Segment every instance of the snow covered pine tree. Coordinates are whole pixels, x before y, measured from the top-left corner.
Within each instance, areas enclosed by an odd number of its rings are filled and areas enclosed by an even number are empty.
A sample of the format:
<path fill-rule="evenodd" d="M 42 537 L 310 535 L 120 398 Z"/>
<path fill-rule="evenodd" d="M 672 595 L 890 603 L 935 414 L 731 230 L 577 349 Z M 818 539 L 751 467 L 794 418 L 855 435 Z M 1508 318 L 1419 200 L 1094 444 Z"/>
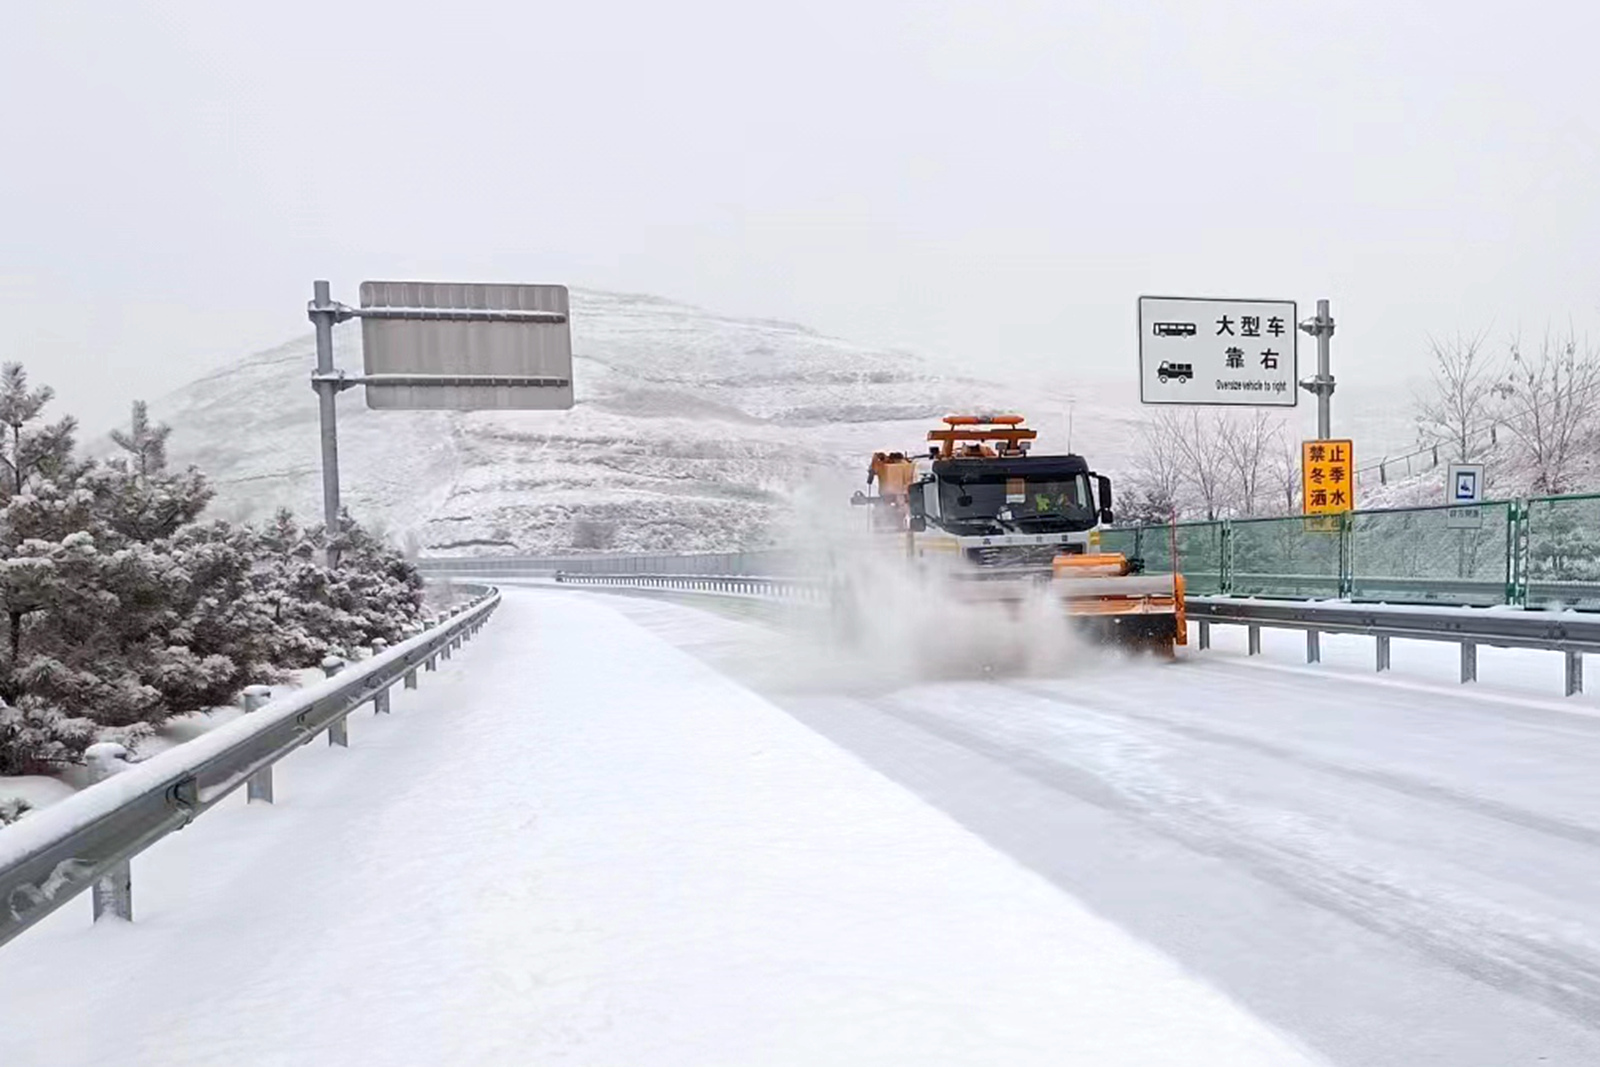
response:
<path fill-rule="evenodd" d="M 40 414 L 53 395 L 47 387 L 30 392 L 22 366 L 8 363 L 0 377 L 0 600 L 7 629 L 0 672 L 0 774 L 34 773 L 76 760 L 94 740 L 113 739 L 131 746 L 172 715 L 226 703 L 243 684 L 272 680 L 277 669 L 314 664 L 330 651 L 346 653 L 379 637 L 395 641 L 421 615 L 421 579 L 403 557 L 347 519 L 340 532 L 347 549 L 341 568 L 331 574 L 317 564 L 313 547 L 320 531 L 301 533 L 287 514 L 260 530 L 220 522 L 197 522 L 212 494 L 199 470 L 169 471 L 166 456 L 167 427 L 152 424 L 143 402 L 134 403 L 129 428 L 111 434 L 122 454 L 99 465 L 73 459 L 75 421 L 42 424 Z"/>
<path fill-rule="evenodd" d="M 89 496 L 72 488 L 84 471 L 72 460 L 74 421 L 69 416 L 54 424 L 40 425 L 40 414 L 54 394 L 48 387 L 29 392 L 22 366 L 8 363 L 0 372 L 0 542 L 0 600 L 5 610 L 4 670 L 0 672 L 0 774 L 33 773 L 78 756 L 93 739 L 95 724 L 27 691 L 21 654 L 24 625 L 62 598 L 62 586 L 80 562 L 86 545 L 71 538 L 89 522 Z"/>

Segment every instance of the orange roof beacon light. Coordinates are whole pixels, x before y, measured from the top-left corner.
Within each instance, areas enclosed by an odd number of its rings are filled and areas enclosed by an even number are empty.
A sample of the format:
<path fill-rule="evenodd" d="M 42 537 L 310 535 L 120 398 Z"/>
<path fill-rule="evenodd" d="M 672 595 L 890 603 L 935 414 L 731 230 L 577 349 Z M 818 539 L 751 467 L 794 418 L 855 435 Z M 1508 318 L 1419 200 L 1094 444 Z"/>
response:
<path fill-rule="evenodd" d="M 985 415 L 950 414 L 942 419 L 947 428 L 930 430 L 927 439 L 940 445 L 936 458 L 993 458 L 1022 456 L 1037 437 L 1037 431 L 1023 427 L 1024 416 L 1010 414 Z M 957 450 L 957 442 L 963 442 L 963 447 Z"/>

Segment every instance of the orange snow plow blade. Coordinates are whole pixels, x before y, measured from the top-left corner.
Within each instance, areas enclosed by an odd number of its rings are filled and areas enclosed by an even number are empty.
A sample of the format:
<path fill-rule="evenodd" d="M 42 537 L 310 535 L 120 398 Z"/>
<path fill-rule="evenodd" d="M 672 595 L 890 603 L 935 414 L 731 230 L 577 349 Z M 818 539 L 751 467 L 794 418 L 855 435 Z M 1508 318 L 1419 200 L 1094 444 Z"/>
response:
<path fill-rule="evenodd" d="M 1181 574 L 1133 574 L 1124 556 L 1113 552 L 1089 555 L 1058 554 L 1052 564 L 1052 591 L 1063 600 L 1068 615 L 1096 621 L 1095 628 L 1108 640 L 1167 648 L 1187 644 L 1186 615 L 1184 608 L 1184 583 Z"/>

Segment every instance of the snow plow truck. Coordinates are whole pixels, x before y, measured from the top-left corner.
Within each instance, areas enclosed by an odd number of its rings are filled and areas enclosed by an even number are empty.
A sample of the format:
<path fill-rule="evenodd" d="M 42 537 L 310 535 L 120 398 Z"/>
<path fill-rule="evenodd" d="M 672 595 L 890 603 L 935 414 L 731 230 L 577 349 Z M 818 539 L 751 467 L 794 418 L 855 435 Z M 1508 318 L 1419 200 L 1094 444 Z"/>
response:
<path fill-rule="evenodd" d="M 1101 526 L 1113 521 L 1110 478 L 1094 473 L 1081 455 L 1034 455 L 1030 448 L 1038 435 L 1019 414 L 947 415 L 939 428 L 928 431 L 926 452 L 874 452 L 867 473 L 868 493 L 857 492 L 852 503 L 867 507 L 871 526 L 918 568 L 946 575 L 961 600 L 1014 603 L 1039 595 L 1058 600 L 1076 627 L 1099 639 L 1167 654 L 1187 641 L 1182 575 L 1143 573 L 1143 562 L 1101 549 Z"/>

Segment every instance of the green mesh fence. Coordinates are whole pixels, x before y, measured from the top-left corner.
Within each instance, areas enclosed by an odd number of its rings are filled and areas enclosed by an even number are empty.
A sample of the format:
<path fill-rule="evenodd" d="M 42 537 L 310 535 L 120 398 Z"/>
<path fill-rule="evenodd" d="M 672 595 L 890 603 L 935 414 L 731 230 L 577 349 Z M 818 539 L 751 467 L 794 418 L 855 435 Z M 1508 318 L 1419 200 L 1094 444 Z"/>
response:
<path fill-rule="evenodd" d="M 1133 527 L 1102 530 L 1101 547 L 1104 552 L 1119 553 L 1128 558 L 1139 558 L 1138 548 L 1141 528 Z"/>
<path fill-rule="evenodd" d="M 1233 520 L 1229 524 L 1230 559 L 1228 592 L 1238 595 L 1299 598 L 1340 596 L 1342 521 L 1337 517 L 1292 517 Z"/>
<path fill-rule="evenodd" d="M 1600 611 L 1600 496 L 1574 496 L 1530 499 L 1527 503 L 1525 516 L 1526 544 L 1522 575 L 1528 607 L 1570 607 Z"/>
<path fill-rule="evenodd" d="M 1221 594 L 1225 588 L 1226 525 L 1220 521 L 1207 523 L 1179 524 L 1177 534 L 1179 557 L 1177 570 L 1184 575 L 1187 590 L 1196 594 Z"/>
<path fill-rule="evenodd" d="M 1292 517 L 1178 524 L 1179 566 L 1192 593 L 1301 598 L 1341 596 L 1363 601 L 1480 606 L 1510 604 L 1535 608 L 1563 607 L 1600 611 L 1600 494 L 1487 503 L 1470 507 L 1437 507 L 1351 512 L 1339 518 Z M 1105 548 L 1143 559 L 1149 572 L 1170 571 L 1172 529 L 1165 525 L 1105 531 Z"/>
<path fill-rule="evenodd" d="M 1178 523 L 1176 534 L 1180 573 L 1184 574 L 1188 591 L 1198 594 L 1215 594 L 1223 591 L 1224 523 L 1220 522 Z M 1104 531 L 1101 548 L 1143 560 L 1147 573 L 1170 573 L 1172 569 L 1172 550 L 1174 532 L 1171 526 L 1147 526 Z"/>
<path fill-rule="evenodd" d="M 1407 603 L 1440 603 L 1483 606 L 1510 603 L 1513 591 L 1511 570 L 1512 504 L 1497 502 L 1466 508 L 1422 508 L 1350 513 L 1349 520 L 1348 590 L 1352 598 Z"/>

